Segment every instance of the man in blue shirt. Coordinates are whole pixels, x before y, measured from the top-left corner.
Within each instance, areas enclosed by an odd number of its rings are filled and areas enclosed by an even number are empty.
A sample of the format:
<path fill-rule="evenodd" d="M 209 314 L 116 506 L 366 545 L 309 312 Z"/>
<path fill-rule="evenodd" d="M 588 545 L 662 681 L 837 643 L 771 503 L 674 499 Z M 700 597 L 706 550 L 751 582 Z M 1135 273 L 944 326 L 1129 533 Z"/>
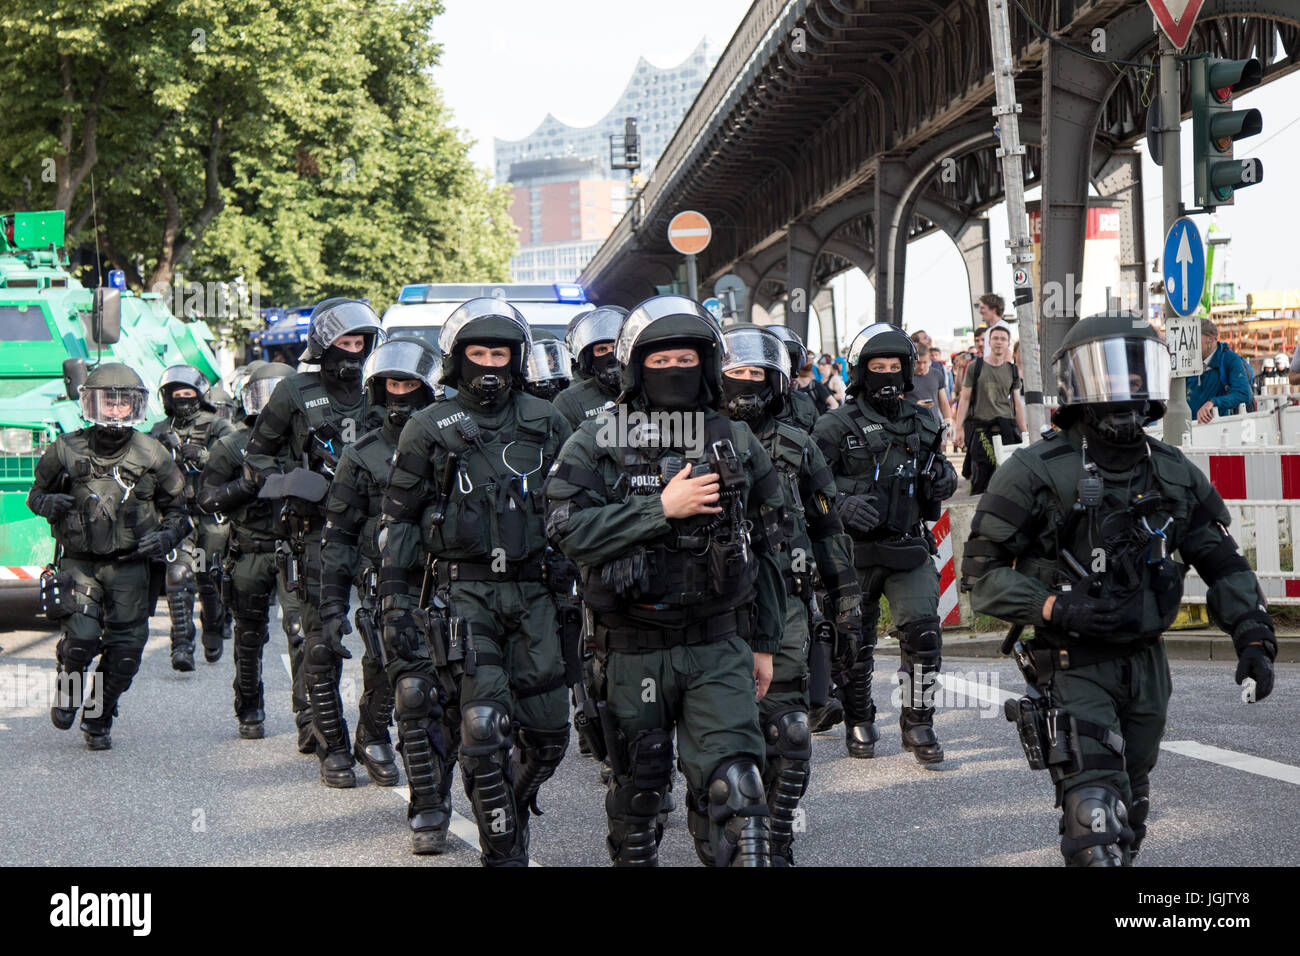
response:
<path fill-rule="evenodd" d="M 1217 341 L 1217 327 L 1208 317 L 1201 320 L 1201 343 L 1204 368 L 1200 378 L 1188 379 L 1187 398 L 1190 410 L 1199 423 L 1208 423 L 1213 420 L 1215 408 L 1222 415 L 1235 414 L 1240 405 L 1252 406 L 1250 375 L 1243 359 L 1223 343 Z"/>

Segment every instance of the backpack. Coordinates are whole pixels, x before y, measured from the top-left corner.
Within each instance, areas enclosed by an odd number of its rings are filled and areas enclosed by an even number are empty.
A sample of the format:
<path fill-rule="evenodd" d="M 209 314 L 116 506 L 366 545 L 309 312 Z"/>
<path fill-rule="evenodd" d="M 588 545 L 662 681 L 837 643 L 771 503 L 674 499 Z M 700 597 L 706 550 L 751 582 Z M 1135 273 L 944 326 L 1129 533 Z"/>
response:
<path fill-rule="evenodd" d="M 972 381 L 972 408 L 977 394 L 978 380 L 984 366 L 984 358 L 981 356 L 976 358 L 974 377 Z M 1012 379 L 1009 396 L 1013 395 L 1019 388 L 1020 384 L 1019 374 L 1017 365 L 1013 362 L 1010 362 Z"/>

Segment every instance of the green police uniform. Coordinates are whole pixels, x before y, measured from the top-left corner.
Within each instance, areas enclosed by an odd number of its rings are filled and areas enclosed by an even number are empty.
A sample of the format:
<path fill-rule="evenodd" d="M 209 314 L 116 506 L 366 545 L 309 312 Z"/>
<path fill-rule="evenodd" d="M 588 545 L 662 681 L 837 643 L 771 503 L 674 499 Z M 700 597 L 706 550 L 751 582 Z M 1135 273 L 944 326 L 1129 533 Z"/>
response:
<path fill-rule="evenodd" d="M 336 635 L 324 635 L 320 613 L 321 535 L 325 517 L 324 490 L 317 475 L 332 480 L 341 452 L 372 427 L 367 421 L 370 401 L 362 385 L 362 365 L 369 352 L 386 336 L 368 303 L 345 299 L 326 299 L 313 308 L 304 357 L 320 363 L 320 372 L 297 373 L 280 381 L 259 414 L 246 449 L 246 466 L 264 494 L 284 491 L 282 538 L 289 549 L 282 559 L 282 573 L 302 578 L 289 583 L 301 599 L 300 642 L 295 649 L 291 636 L 291 656 L 300 752 L 318 754 L 322 782 L 329 787 L 355 787 L 354 762 L 339 692 L 343 656 Z M 336 344 L 341 338 L 358 336 L 364 341 L 360 352 L 346 351 Z M 284 474 L 275 487 L 264 487 L 271 476 Z M 295 490 L 295 478 L 304 480 Z"/>
<path fill-rule="evenodd" d="M 543 577 L 544 549 L 542 479 L 571 430 L 553 406 L 520 390 L 529 342 L 526 320 L 504 301 L 482 298 L 467 301 L 446 320 L 440 342 L 444 360 L 441 383 L 458 387 L 455 397 L 436 402 L 413 415 L 402 430 L 383 505 L 380 586 L 385 646 L 413 649 L 421 642 L 415 623 L 416 612 L 428 612 L 435 589 L 445 595 L 448 631 L 433 627 L 438 658 L 464 657 L 459 697 L 461 723 L 459 760 L 480 831 L 481 861 L 486 865 L 526 865 L 529 814 L 542 784 L 553 775 L 568 745 L 568 710 L 555 600 Z M 465 347 L 484 342 L 511 347 L 509 366 L 481 367 L 466 381 Z M 432 735 L 440 712 L 457 704 L 444 688 L 440 701 L 421 701 Z M 429 583 L 424 580 L 429 558 L 434 559 Z M 398 686 L 398 707 L 403 707 L 403 689 Z M 422 657 L 410 649 L 402 656 Z"/>
<path fill-rule="evenodd" d="M 676 728 L 681 768 L 688 782 L 688 821 L 701 859 L 711 864 L 769 865 L 768 811 L 760 772 L 766 747 L 759 725 L 753 682 L 754 653 L 778 653 L 786 614 L 783 583 L 775 556 L 784 545 L 780 480 L 760 442 L 744 423 L 733 423 L 709 407 L 720 399 L 722 343 L 714 320 L 697 304 L 682 296 L 660 296 L 643 303 L 624 321 L 616 347 L 626 395 L 632 398 L 619 412 L 584 423 L 566 445 L 547 485 L 549 536 L 580 567 L 583 599 L 596 645 L 595 685 L 613 778 L 606 802 L 611 860 L 623 865 L 655 865 L 662 828 L 656 820 L 672 769 L 672 729 Z M 618 433 L 652 408 L 642 386 L 644 356 L 656 348 L 694 348 L 702 359 L 693 376 L 699 396 L 678 392 L 676 414 L 688 416 L 702 431 L 688 449 L 684 425 L 651 441 Z M 711 467 L 721 475 L 721 513 L 669 520 L 659 498 L 666 481 L 689 462 L 695 470 Z"/>
<path fill-rule="evenodd" d="M 617 389 L 612 392 L 594 378 L 587 378 L 571 385 L 555 399 L 554 405 L 572 428 L 576 429 L 582 422 L 595 417 L 601 412 L 613 407 L 617 396 Z"/>
<path fill-rule="evenodd" d="M 216 442 L 232 434 L 234 429 L 230 422 L 207 409 L 201 409 L 185 420 L 170 415 L 155 425 L 149 434 L 170 449 L 186 480 L 186 505 L 196 530 L 177 547 L 175 558 L 166 569 L 166 589 L 174 648 L 193 641 L 192 609 L 193 593 L 197 587 L 201 606 L 202 640 L 206 659 L 212 663 L 220 658 L 224 639 L 229 636 L 219 592 L 220 571 L 228 528 L 214 516 L 201 514 L 196 504 L 202 473 Z"/>
<path fill-rule="evenodd" d="M 812 434 L 833 472 L 843 506 L 863 501 L 873 504 L 876 520 L 860 527 L 846 519 L 863 596 L 863 643 L 851 660 L 841 660 L 840 691 L 845 710 L 846 748 L 853 757 L 872 757 L 878 732 L 874 726 L 875 707 L 870 695 L 880 595 L 887 596 L 900 647 L 899 679 L 904 693 L 900 717 L 903 746 L 924 764 L 941 762 L 944 753 L 933 732 L 933 689 L 941 664 L 941 628 L 938 616 L 939 575 L 932 559 L 936 544 L 923 522 L 940 517 L 940 502 L 955 490 L 955 473 L 937 446 L 942 428 L 930 411 L 902 398 L 910 386 L 915 353 L 911 340 L 894 326 L 879 322 L 863 329 L 850 346 L 851 400 L 819 418 Z M 900 373 L 870 372 L 871 358 L 900 358 Z"/>
<path fill-rule="evenodd" d="M 269 619 L 273 594 L 279 599 L 285 636 L 292 641 L 296 634 L 290 627 L 300 616 L 298 597 L 286 589 L 276 562 L 279 503 L 256 497 L 256 489 L 244 475 L 244 453 L 252 430 L 243 428 L 215 443 L 203 473 L 198 505 L 203 512 L 224 514 L 232 530 L 223 570 L 226 604 L 234 618 L 234 706 L 241 738 L 256 739 L 265 736 L 262 667 L 263 648 L 269 639 Z"/>
<path fill-rule="evenodd" d="M 1271 690 L 1271 658 L 1276 649 L 1272 626 L 1257 580 L 1226 530 L 1230 516 L 1208 479 L 1175 448 L 1142 435 L 1140 423 L 1162 414 L 1170 368 L 1165 346 L 1141 320 L 1128 316 L 1084 319 L 1067 337 L 1061 355 L 1104 344 L 1105 361 L 1137 356 L 1120 375 L 1112 368 L 1108 386 L 1121 394 L 1105 403 L 1062 386 L 1063 402 L 1055 417 L 1066 429 L 1015 453 L 993 476 L 976 512 L 962 562 L 962 585 L 971 591 L 973 609 L 1034 630 L 1018 647 L 1017 657 L 1031 684 L 1030 696 L 1008 706 L 1008 717 L 1017 721 L 1032 767 L 1050 769 L 1062 815 L 1062 852 L 1069 865 L 1122 865 L 1134 856 L 1146 832 L 1150 781 L 1165 723 L 1172 682 L 1161 635 L 1177 616 L 1187 564 L 1193 565 L 1207 584 L 1210 617 L 1233 637 L 1244 664 L 1238 675 L 1268 679 L 1259 696 Z M 1130 375 L 1153 382 L 1153 391 L 1128 390 Z M 1129 440 L 1116 456 L 1106 436 L 1119 433 Z M 1105 416 L 1139 416 L 1117 431 Z M 1049 596 L 1054 600 L 1050 621 L 1043 617 Z M 1262 664 L 1250 663 L 1267 652 Z"/>
<path fill-rule="evenodd" d="M 50 714 L 57 728 L 69 728 L 81 703 L 85 672 L 98 655 L 97 683 L 81 719 L 91 749 L 108 749 L 117 702 L 137 674 L 148 635 L 148 599 L 149 561 L 137 550 L 151 533 L 159 543 L 154 553 L 172 549 L 191 529 L 185 506 L 185 481 L 167 451 L 151 437 L 132 431 L 123 444 L 110 450 L 98 442 L 95 426 L 60 436 L 43 454 L 36 467 L 27 506 L 50 519 L 60 556 L 53 586 L 59 593 L 58 604 L 47 613 L 61 619 L 63 636 L 58 645 L 58 696 Z"/>

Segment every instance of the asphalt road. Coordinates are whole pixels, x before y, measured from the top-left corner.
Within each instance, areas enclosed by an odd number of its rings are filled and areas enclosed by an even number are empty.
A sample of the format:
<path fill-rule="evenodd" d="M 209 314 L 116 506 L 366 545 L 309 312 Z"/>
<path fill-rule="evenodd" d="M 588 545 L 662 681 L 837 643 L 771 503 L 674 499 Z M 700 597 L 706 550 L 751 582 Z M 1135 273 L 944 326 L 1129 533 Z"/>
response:
<path fill-rule="evenodd" d="M 477 847 L 454 836 L 442 857 L 412 857 L 405 822 L 405 788 L 375 787 L 360 768 L 355 790 L 329 790 L 319 783 L 317 759 L 297 754 L 282 636 L 277 629 L 266 652 L 267 739 L 239 740 L 231 705 L 231 656 L 183 675 L 170 669 L 165 617 L 154 617 L 141 673 L 122 702 L 110 752 L 89 753 L 78 731 L 56 732 L 47 716 L 56 633 L 6 615 L 6 623 L 19 629 L 0 632 L 0 760 L 4 768 L 5 810 L 0 815 L 0 865 L 478 865 Z M 816 738 L 813 779 L 795 852 L 800 863 L 831 865 L 1060 865 L 1051 789 L 1046 773 L 1031 773 L 996 700 L 1022 688 L 1013 665 L 999 660 L 945 660 L 950 695 L 935 724 L 948 756 L 941 770 L 925 770 L 901 749 L 889 677 L 895 662 L 880 656 L 875 694 L 883 736 L 873 761 L 850 760 L 842 750 L 842 727 Z M 1153 810 L 1142 862 L 1148 865 L 1300 865 L 1300 740 L 1292 729 L 1300 706 L 1300 665 L 1282 665 L 1274 694 L 1261 705 L 1243 705 L 1227 664 L 1174 661 L 1174 695 L 1164 749 L 1153 777 Z M 596 763 L 571 752 L 540 796 L 544 815 L 531 823 L 535 865 L 605 865 L 603 798 Z M 672 815 L 660 852 L 664 865 L 697 865 L 681 810 Z M 356 658 L 345 665 L 344 693 L 353 722 L 361 669 Z M 459 818 L 452 831 L 473 841 L 470 811 L 458 778 L 454 791 Z"/>

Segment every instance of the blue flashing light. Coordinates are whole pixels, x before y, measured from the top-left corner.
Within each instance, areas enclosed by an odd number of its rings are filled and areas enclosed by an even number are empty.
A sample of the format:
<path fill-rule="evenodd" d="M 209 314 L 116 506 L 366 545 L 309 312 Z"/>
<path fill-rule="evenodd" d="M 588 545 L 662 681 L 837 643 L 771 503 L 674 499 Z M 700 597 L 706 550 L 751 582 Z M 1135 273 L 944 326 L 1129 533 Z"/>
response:
<path fill-rule="evenodd" d="M 126 289 L 124 270 L 111 270 L 108 274 L 108 281 L 110 287 L 122 290 Z"/>
<path fill-rule="evenodd" d="M 560 302 L 581 303 L 585 303 L 587 299 L 585 291 L 580 284 L 572 283 L 557 283 L 554 285 L 556 300 Z"/>
<path fill-rule="evenodd" d="M 426 283 L 419 285 L 414 285 L 404 286 L 401 291 L 399 297 L 399 301 L 403 303 L 419 303 L 425 300 L 429 287 Z"/>

